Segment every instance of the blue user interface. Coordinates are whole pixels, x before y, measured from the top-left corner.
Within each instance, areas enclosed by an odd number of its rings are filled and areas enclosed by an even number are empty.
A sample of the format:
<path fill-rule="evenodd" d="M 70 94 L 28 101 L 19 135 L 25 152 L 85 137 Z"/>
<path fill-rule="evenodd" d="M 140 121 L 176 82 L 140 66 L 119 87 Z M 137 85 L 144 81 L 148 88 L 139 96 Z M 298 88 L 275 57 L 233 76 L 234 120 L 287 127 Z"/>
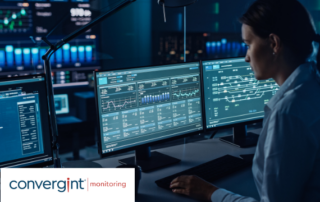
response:
<path fill-rule="evenodd" d="M 202 61 L 203 73 L 206 119 L 206 127 L 211 128 L 233 124 L 260 119 L 264 117 L 264 107 L 276 92 L 278 91 L 279 87 L 273 79 L 263 80 L 256 80 L 253 72 L 249 64 L 245 62 L 245 58 L 238 58 L 234 59 L 230 59 L 206 61 Z"/>
<path fill-rule="evenodd" d="M 62 94 L 58 95 L 54 95 L 55 110 L 57 115 L 62 114 L 68 114 L 69 112 L 69 111 L 68 94 Z"/>
<path fill-rule="evenodd" d="M 102 153 L 106 153 L 139 145 L 188 133 L 196 132 L 203 129 L 202 115 L 200 70 L 199 63 L 190 63 L 152 67 L 138 68 L 104 72 L 100 72 L 96 74 L 98 106 L 100 123 Z"/>
<path fill-rule="evenodd" d="M 41 159 L 46 162 L 52 158 L 50 154 L 51 149 L 50 144 L 50 137 L 47 107 L 45 85 L 44 77 L 42 77 L 10 81 L 0 81 L 0 167 L 5 167 L 14 164 L 26 162 L 27 159 L 33 158 L 33 161 L 37 162 Z"/>
<path fill-rule="evenodd" d="M 25 1 L 19 0 L 5 0 L 0 2 L 0 77 L 12 77 L 15 75 L 31 75 L 35 72 L 43 73 L 44 68 L 42 57 L 50 47 L 44 43 L 41 42 L 42 36 L 46 36 L 49 41 L 54 44 L 74 31 L 89 23 L 99 15 L 99 10 L 93 8 L 89 0 L 29 0 Z M 54 87 L 86 85 L 90 74 L 96 69 L 100 69 L 99 50 L 99 37 L 100 29 L 98 26 L 89 30 L 84 34 L 79 36 L 63 46 L 59 49 L 51 56 L 52 80 Z M 56 16 L 65 16 L 64 21 Z"/>

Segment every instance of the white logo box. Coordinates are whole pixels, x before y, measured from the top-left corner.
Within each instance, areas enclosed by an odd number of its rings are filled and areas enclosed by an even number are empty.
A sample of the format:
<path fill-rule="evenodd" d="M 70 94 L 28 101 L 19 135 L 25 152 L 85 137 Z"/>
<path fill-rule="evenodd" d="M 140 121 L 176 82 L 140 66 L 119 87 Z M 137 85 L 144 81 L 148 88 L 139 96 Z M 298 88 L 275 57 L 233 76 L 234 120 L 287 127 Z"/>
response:
<path fill-rule="evenodd" d="M 16 168 L 6 168 L 1 170 L 1 202 L 23 201 L 28 202 L 63 202 L 78 201 L 76 202 L 101 201 L 124 202 L 133 202 L 135 199 L 135 173 L 134 168 L 110 169 L 112 168 L 86 169 L 71 169 L 67 168 L 57 169 L 50 168 L 42 169 Z"/>

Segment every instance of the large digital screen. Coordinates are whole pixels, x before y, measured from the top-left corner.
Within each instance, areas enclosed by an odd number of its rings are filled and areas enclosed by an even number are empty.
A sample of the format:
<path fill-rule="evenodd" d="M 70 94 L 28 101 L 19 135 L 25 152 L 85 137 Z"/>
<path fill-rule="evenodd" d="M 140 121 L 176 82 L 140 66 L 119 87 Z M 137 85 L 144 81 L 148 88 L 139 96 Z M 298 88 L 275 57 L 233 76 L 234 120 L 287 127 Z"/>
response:
<path fill-rule="evenodd" d="M 53 44 L 57 42 L 79 28 L 92 21 L 100 12 L 91 8 L 90 2 L 80 1 L 40 1 L 35 2 L 31 1 L 25 2 L 5 1 L 7 2 L 0 2 L 0 66 L 0 77 L 9 77 L 42 73 L 44 69 L 42 57 L 50 47 L 42 41 L 42 37 L 47 36 L 48 40 Z M 51 58 L 52 78 L 55 87 L 71 85 L 88 85 L 88 75 L 100 68 L 99 53 L 99 28 L 96 27 L 89 30 L 84 34 L 66 44 L 54 53 Z"/>

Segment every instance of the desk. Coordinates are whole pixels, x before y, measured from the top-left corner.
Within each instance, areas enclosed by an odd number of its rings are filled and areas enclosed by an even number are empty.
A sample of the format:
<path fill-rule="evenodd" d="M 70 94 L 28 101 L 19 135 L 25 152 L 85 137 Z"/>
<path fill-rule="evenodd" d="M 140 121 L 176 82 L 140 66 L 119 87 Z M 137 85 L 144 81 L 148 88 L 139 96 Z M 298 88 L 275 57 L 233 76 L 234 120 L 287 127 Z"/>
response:
<path fill-rule="evenodd" d="M 213 139 L 207 140 L 170 147 L 156 150 L 162 153 L 181 159 L 180 163 L 149 173 L 142 173 L 139 189 L 139 194 L 136 198 L 136 201 L 158 202 L 181 201 L 185 202 L 196 201 L 192 199 L 184 196 L 174 194 L 157 186 L 154 182 L 159 179 L 182 171 L 222 156 L 228 154 L 235 156 L 238 156 L 242 154 L 251 154 L 255 152 L 255 148 L 250 148 L 242 149 L 222 142 L 215 138 Z M 244 196 L 250 196 L 256 199 L 260 199 L 259 195 L 256 188 L 251 170 L 248 168 L 220 180 L 212 182 L 217 186 Z M 124 156 L 94 161 L 106 168 L 113 168 L 119 165 L 118 159 L 128 157 L 133 155 Z"/>

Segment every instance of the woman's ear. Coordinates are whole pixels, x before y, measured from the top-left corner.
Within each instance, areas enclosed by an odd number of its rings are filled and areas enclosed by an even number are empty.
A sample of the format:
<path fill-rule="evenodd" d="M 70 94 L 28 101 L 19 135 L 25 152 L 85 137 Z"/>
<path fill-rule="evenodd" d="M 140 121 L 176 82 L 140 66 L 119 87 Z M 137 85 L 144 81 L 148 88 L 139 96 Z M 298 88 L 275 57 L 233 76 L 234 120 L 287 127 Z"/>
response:
<path fill-rule="evenodd" d="M 274 54 L 280 53 L 279 52 L 280 50 L 282 45 L 281 42 L 281 41 L 278 35 L 271 33 L 269 36 L 270 47 L 272 50 Z"/>

